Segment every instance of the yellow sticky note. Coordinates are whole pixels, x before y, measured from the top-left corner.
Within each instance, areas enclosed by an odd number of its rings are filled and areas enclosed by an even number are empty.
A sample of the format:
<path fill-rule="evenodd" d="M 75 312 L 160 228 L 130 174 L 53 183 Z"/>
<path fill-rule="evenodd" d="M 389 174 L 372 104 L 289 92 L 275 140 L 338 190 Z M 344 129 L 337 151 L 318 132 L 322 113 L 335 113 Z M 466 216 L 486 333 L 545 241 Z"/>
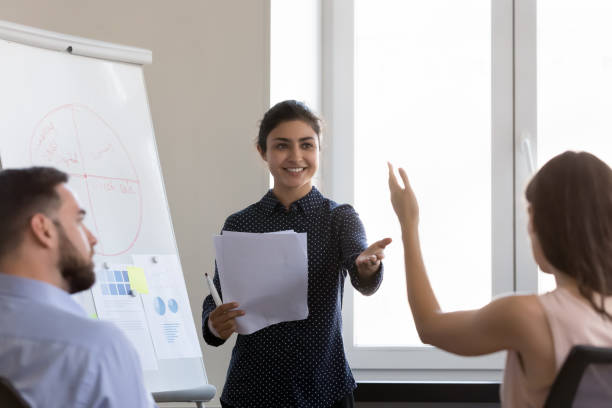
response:
<path fill-rule="evenodd" d="M 132 291 L 143 294 L 148 294 L 149 292 L 148 286 L 146 280 L 144 269 L 139 267 L 129 267 L 127 268 L 129 280 Z"/>

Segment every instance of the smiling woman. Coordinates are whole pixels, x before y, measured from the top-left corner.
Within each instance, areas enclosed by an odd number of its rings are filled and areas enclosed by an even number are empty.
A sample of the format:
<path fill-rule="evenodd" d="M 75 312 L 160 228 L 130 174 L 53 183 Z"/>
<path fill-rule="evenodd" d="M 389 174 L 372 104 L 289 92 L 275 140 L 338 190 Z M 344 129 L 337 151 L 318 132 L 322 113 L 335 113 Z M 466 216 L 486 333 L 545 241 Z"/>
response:
<path fill-rule="evenodd" d="M 262 157 L 267 163 L 274 180 L 274 189 L 275 193 L 282 203 L 287 206 L 296 199 L 305 195 L 312 187 L 312 180 L 319 166 L 319 148 L 318 135 L 311 126 L 300 120 L 292 120 L 278 125 L 269 133 L 267 142 L 271 149 L 262 150 L 258 145 L 258 150 Z"/>
<path fill-rule="evenodd" d="M 256 149 L 268 165 L 275 186 L 258 202 L 227 218 L 222 230 L 261 233 L 288 230 L 307 233 L 308 273 L 308 317 L 304 320 L 284 322 L 267 327 L 249 335 L 238 335 L 221 400 L 222 407 L 268 407 L 273 406 L 316 407 L 353 407 L 353 390 L 356 386 L 345 356 L 341 331 L 341 309 L 344 281 L 348 274 L 354 287 L 365 295 L 374 294 L 382 280 L 382 261 L 384 248 L 392 241 L 386 238 L 368 247 L 363 226 L 355 210 L 349 205 L 340 205 L 324 197 L 311 183 L 319 165 L 320 121 L 303 103 L 289 100 L 274 105 L 262 119 Z M 236 318 L 246 313 L 235 303 L 227 303 L 217 307 L 209 295 L 203 304 L 203 335 L 207 343 L 218 347 L 236 331 Z M 214 283 L 220 294 L 219 272 L 215 271 Z"/>

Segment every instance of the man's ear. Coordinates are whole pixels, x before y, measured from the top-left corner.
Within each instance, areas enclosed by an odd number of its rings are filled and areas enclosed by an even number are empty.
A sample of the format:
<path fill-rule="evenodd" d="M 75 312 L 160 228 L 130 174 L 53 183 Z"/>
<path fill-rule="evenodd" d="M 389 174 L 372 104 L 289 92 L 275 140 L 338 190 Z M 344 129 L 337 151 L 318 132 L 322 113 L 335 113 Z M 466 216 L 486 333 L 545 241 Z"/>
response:
<path fill-rule="evenodd" d="M 29 224 L 30 230 L 33 236 L 34 240 L 43 246 L 49 248 L 53 246 L 53 242 L 55 239 L 55 232 L 52 220 L 40 213 L 36 213 L 31 219 Z"/>
<path fill-rule="evenodd" d="M 266 152 L 264 152 L 259 144 L 257 146 L 257 150 L 262 158 L 263 160 L 267 162 Z"/>

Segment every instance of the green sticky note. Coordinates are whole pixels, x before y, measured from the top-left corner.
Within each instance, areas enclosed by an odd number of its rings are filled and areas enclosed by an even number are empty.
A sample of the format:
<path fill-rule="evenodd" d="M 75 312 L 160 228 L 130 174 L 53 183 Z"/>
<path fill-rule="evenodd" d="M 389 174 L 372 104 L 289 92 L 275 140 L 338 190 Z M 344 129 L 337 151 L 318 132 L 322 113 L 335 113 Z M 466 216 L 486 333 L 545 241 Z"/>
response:
<path fill-rule="evenodd" d="M 149 292 L 148 286 L 146 280 L 144 269 L 139 267 L 129 267 L 127 268 L 129 280 L 132 291 L 143 294 L 148 294 Z"/>

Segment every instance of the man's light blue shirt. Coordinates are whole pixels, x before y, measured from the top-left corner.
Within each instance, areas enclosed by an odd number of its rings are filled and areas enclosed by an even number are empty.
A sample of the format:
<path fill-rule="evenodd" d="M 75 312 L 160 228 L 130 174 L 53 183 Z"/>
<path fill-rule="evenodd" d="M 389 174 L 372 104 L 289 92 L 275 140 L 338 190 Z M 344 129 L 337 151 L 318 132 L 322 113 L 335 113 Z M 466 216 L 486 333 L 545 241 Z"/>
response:
<path fill-rule="evenodd" d="M 0 273 L 0 376 L 7 378 L 32 407 L 59 408 L 76 407 L 128 407 L 133 408 L 156 406 L 144 386 L 141 366 L 136 351 L 119 329 L 110 323 L 90 319 L 68 293 L 52 285 L 39 281 Z"/>

